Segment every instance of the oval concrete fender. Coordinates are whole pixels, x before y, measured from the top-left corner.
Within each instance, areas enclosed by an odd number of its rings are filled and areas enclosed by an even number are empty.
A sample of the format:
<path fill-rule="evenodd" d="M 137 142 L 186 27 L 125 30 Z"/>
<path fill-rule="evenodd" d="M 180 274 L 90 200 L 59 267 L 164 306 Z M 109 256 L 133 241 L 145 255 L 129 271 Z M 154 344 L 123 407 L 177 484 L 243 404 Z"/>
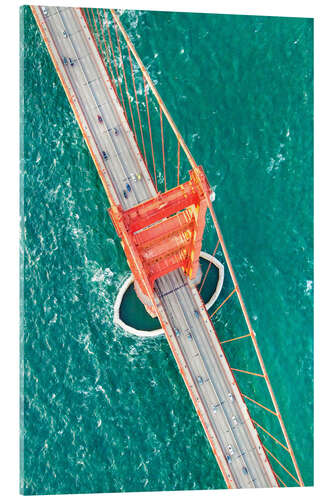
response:
<path fill-rule="evenodd" d="M 134 281 L 134 277 L 132 274 L 125 280 L 118 293 L 114 307 L 114 315 L 113 322 L 127 332 L 142 337 L 153 338 L 164 334 L 164 330 L 161 328 L 149 331 L 143 330 L 139 330 L 124 323 L 120 317 L 120 305 L 127 290 Z M 216 301 L 222 289 L 224 278 L 224 265 L 211 255 L 203 251 L 200 252 L 200 257 L 207 260 L 217 267 L 219 275 L 216 288 L 210 300 L 205 304 L 208 311 Z"/>

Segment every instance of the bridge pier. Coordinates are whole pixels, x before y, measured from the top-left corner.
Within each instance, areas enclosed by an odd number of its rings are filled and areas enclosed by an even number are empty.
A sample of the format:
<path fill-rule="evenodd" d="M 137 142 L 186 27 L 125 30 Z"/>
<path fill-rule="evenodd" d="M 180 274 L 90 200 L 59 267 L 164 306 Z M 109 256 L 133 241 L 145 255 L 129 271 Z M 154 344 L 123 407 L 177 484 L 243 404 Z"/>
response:
<path fill-rule="evenodd" d="M 114 306 L 114 313 L 113 322 L 120 327 L 126 332 L 143 338 L 152 338 L 164 335 L 164 331 L 162 327 L 151 331 L 137 329 L 125 323 L 120 316 L 120 309 L 123 298 L 130 286 L 134 283 L 135 287 L 135 279 L 132 273 L 122 285 L 118 293 Z M 206 260 L 215 266 L 218 270 L 218 279 L 215 290 L 207 303 L 205 304 L 206 310 L 209 310 L 214 304 L 218 298 L 223 286 L 224 278 L 224 266 L 220 261 L 211 255 L 203 251 L 200 252 L 200 257 Z M 192 284 L 199 285 L 201 277 L 198 283 L 195 283 L 192 279 Z M 199 269 L 197 275 L 201 274 Z"/>

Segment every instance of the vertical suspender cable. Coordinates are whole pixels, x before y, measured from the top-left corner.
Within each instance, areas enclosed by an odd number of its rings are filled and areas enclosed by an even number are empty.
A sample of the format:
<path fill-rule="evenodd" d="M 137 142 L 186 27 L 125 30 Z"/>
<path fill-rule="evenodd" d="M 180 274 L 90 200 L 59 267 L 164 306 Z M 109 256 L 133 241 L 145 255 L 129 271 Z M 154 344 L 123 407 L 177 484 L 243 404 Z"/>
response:
<path fill-rule="evenodd" d="M 142 142 L 143 150 L 145 161 L 147 168 L 148 168 L 146 152 L 143 134 L 142 124 L 141 119 L 137 94 L 135 81 L 135 77 L 133 67 L 131 56 L 131 52 L 128 43 L 127 44 L 129 58 L 131 69 L 133 84 L 136 102 L 136 105 L 139 122 Z"/>
<path fill-rule="evenodd" d="M 108 36 L 110 44 L 112 54 L 114 63 L 115 69 L 117 75 L 118 83 L 119 88 L 122 102 L 123 107 L 126 118 L 127 120 L 127 114 L 124 100 L 123 95 L 121 81 L 119 74 L 116 60 L 114 50 L 111 36 L 108 22 L 107 21 L 107 26 Z M 107 19 L 106 13 L 104 8 L 104 14 Z"/>
<path fill-rule="evenodd" d="M 274 470 L 273 471 L 273 472 L 276 478 L 281 482 L 284 487 L 288 487 L 286 485 Z"/>
<path fill-rule="evenodd" d="M 146 69 L 137 53 L 135 48 L 133 44 L 129 38 L 120 21 L 114 9 L 111 9 L 111 13 L 119 28 L 130 47 L 131 51 L 135 58 L 150 88 L 155 97 L 162 108 L 163 112 L 182 147 L 193 169 L 197 167 L 196 163 L 193 157 L 181 135 L 172 118 L 159 94 L 156 89 Z"/>
<path fill-rule="evenodd" d="M 107 59 L 110 69 L 112 80 L 112 84 L 116 93 L 117 97 L 118 97 L 117 89 L 116 88 L 114 75 L 112 70 L 111 61 L 109 56 L 109 52 L 107 47 L 106 40 L 104 34 L 103 26 L 100 15 L 99 10 L 96 12 L 98 13 L 98 17 L 101 30 L 105 48 Z"/>
<path fill-rule="evenodd" d="M 162 109 L 160 105 L 160 115 L 161 133 L 162 152 L 163 156 L 163 167 L 164 177 L 165 193 L 167 190 L 166 177 L 165 162 L 165 158 L 164 143 L 163 124 L 163 120 Z"/>
<path fill-rule="evenodd" d="M 90 15 L 89 10 L 89 8 L 86 8 L 87 14 L 88 19 L 91 30 L 92 33 L 93 31 L 93 26 Z"/>
<path fill-rule="evenodd" d="M 210 261 L 208 266 L 203 280 L 199 289 L 199 292 L 200 294 L 203 287 L 208 274 L 212 264 L 212 261 Z M 218 239 L 216 246 L 212 255 L 212 257 L 214 257 L 218 248 L 218 247 L 220 243 Z"/>
<path fill-rule="evenodd" d="M 137 136 L 136 132 L 134 119 L 132 109 L 130 97 L 128 89 L 127 81 L 124 64 L 122 54 L 120 42 L 119 38 L 118 33 L 117 25 L 113 19 L 114 23 L 114 27 L 116 35 L 117 43 L 119 51 L 121 63 L 122 68 L 124 77 L 126 93 L 127 95 L 132 123 L 133 130 L 136 141 L 137 143 Z"/>
<path fill-rule="evenodd" d="M 154 171 L 155 183 L 155 187 L 157 191 L 157 185 L 156 168 L 155 164 L 154 153 L 151 128 L 150 120 L 149 107 L 147 94 L 146 87 L 146 83 L 145 76 L 143 76 L 144 86 L 145 97 L 147 110 L 147 116 L 149 129 L 151 148 L 152 156 Z"/>
<path fill-rule="evenodd" d="M 179 187 L 179 181 L 180 165 L 180 143 L 178 138 L 177 156 L 177 184 Z"/>
<path fill-rule="evenodd" d="M 97 45 L 99 53 L 102 54 L 100 44 L 99 35 L 95 18 L 94 13 L 92 7 L 90 10 L 91 10 L 92 16 L 94 23 L 96 35 L 95 38 Z M 91 20 L 90 16 L 89 15 L 90 22 Z M 89 9 L 86 10 L 88 10 L 88 14 L 89 13 Z M 91 25 L 93 26 L 92 23 L 91 21 Z"/>
<path fill-rule="evenodd" d="M 89 13 L 89 9 L 88 8 L 86 9 L 87 13 L 87 17 L 84 11 L 84 9 L 81 9 L 82 12 L 84 16 L 86 22 L 90 30 L 92 36 L 96 43 L 96 46 L 99 53 L 102 59 L 102 44 L 100 45 L 99 35 L 93 11 L 92 12 L 93 17 L 96 31 L 96 35 L 94 35 L 94 30 L 92 21 Z M 114 76 L 112 69 L 111 61 L 110 61 L 108 57 L 110 68 L 111 76 L 111 84 L 114 89 L 117 96 L 119 101 L 119 99 L 117 89 Z M 106 44 L 105 42 L 105 47 L 107 55 L 108 56 L 108 53 Z M 101 29 L 104 39 L 104 35 L 103 30 L 101 25 Z M 105 68 L 107 69 L 107 67 L 105 64 Z"/>
<path fill-rule="evenodd" d="M 301 484 L 300 483 L 289 471 L 268 449 L 263 445 L 264 450 L 271 456 L 272 456 L 277 463 L 292 477 L 299 486 L 303 486 L 305 485 Z"/>

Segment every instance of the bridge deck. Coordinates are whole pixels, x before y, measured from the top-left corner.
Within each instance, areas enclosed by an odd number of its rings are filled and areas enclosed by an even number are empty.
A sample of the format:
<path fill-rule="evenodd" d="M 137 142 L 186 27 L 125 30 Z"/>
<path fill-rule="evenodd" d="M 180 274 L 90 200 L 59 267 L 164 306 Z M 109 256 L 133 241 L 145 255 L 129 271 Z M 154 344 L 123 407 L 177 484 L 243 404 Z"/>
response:
<path fill-rule="evenodd" d="M 182 271 L 176 270 L 155 281 L 155 295 L 159 316 L 171 348 L 228 486 L 237 488 L 278 486 L 276 480 L 228 364 L 226 360 L 198 291 L 189 281 Z M 156 195 L 155 189 L 109 80 L 105 69 L 80 10 L 75 8 L 36 7 L 32 9 L 44 39 L 89 148 L 111 203 L 120 203 L 124 209 L 128 209 Z M 102 123 L 98 119 L 98 115 L 102 117 Z M 127 183 L 132 188 L 128 192 Z M 230 462 L 225 458 L 230 455 Z"/>
<path fill-rule="evenodd" d="M 266 487 L 275 485 L 275 480 L 245 405 L 216 335 L 208 314 L 196 287 L 192 285 L 179 269 L 159 278 L 156 283 L 156 291 L 159 298 L 158 306 L 163 323 L 171 342 L 174 353 L 186 382 L 193 401 L 194 401 L 207 434 L 215 447 L 216 458 L 223 464 L 225 456 L 229 455 L 231 459 L 229 466 L 231 476 L 237 488 L 256 487 Z M 228 450 L 228 446 L 232 447 L 232 452 Z M 244 474 L 244 466 L 248 472 Z"/>

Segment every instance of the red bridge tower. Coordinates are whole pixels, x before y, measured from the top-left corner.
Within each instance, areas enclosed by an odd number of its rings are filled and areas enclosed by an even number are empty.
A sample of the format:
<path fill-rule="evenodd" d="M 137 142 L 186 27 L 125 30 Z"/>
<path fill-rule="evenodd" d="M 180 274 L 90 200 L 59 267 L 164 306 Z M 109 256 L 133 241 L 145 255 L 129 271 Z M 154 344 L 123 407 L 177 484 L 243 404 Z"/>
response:
<path fill-rule="evenodd" d="M 164 193 L 159 193 L 153 198 L 127 210 L 123 210 L 119 205 L 114 205 L 108 210 L 120 238 L 130 267 L 135 279 L 134 285 L 137 294 L 151 316 L 155 317 L 156 313 L 154 303 L 152 299 L 155 280 L 167 273 L 181 267 L 186 275 L 191 279 L 196 278 L 199 267 L 199 260 L 205 223 L 205 218 L 207 207 L 207 195 L 211 196 L 212 192 L 201 166 L 197 166 L 189 172 L 190 180 Z"/>

